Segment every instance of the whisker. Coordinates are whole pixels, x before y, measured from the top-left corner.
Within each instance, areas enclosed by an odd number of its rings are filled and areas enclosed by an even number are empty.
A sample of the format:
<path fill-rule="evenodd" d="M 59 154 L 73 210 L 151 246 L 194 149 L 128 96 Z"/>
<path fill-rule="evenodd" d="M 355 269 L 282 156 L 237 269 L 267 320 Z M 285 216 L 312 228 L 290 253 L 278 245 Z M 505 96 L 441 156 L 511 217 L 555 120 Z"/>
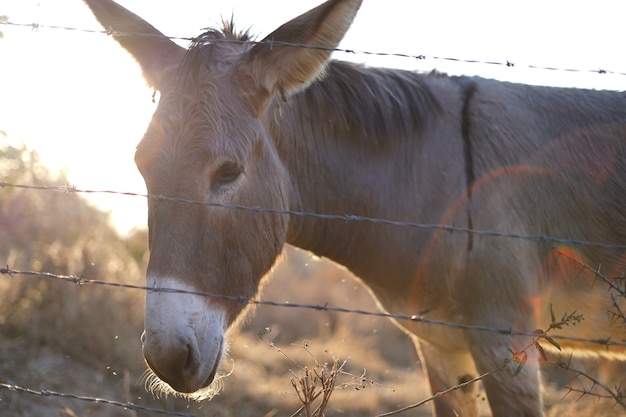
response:
<path fill-rule="evenodd" d="M 234 361 L 231 360 L 232 365 L 230 370 L 225 373 L 218 373 L 212 383 L 208 386 L 192 393 L 183 393 L 176 391 L 168 384 L 160 379 L 153 371 L 148 368 L 144 371 L 139 381 L 143 383 L 145 390 L 151 393 L 157 399 L 166 398 L 170 395 L 177 398 L 184 398 L 199 402 L 203 401 L 210 400 L 221 392 L 224 386 L 223 379 L 231 375 L 234 370 Z"/>

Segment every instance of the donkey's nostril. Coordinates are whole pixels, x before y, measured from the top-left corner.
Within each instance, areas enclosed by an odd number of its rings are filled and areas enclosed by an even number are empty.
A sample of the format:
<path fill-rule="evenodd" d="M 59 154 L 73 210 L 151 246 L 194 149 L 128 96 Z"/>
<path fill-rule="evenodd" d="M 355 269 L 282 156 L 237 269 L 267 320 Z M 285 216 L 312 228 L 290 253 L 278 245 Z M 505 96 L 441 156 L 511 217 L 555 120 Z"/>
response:
<path fill-rule="evenodd" d="M 157 337 L 144 337 L 143 353 L 148 365 L 158 377 L 168 384 L 176 391 L 188 393 L 194 392 L 200 388 L 197 383 L 200 358 L 199 350 L 194 346 L 196 345 L 195 336 L 187 334 L 186 341 L 180 341 L 177 343 L 167 343 Z"/>
<path fill-rule="evenodd" d="M 195 368 L 197 368 L 198 361 L 194 358 L 194 350 L 191 345 L 187 345 L 187 350 L 186 359 L 184 363 L 183 372 L 186 373 L 184 374 L 193 373 Z"/>

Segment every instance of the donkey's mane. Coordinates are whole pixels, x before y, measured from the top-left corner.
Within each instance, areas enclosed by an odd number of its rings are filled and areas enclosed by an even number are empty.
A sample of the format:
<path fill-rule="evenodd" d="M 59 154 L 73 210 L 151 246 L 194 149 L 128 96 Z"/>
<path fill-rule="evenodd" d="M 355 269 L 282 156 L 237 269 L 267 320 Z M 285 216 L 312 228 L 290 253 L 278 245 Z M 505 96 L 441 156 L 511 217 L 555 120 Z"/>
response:
<path fill-rule="evenodd" d="M 328 65 L 323 77 L 303 91 L 288 99 L 288 103 L 279 107 L 278 114 L 295 111 L 290 117 L 300 117 L 300 126 L 304 131 L 298 134 L 317 134 L 366 140 L 375 145 L 384 145 L 388 139 L 396 137 L 410 137 L 426 128 L 427 122 L 435 119 L 441 112 L 441 105 L 425 82 L 427 76 L 403 70 L 371 67 L 341 61 L 333 60 Z M 241 44 L 250 43 L 249 47 L 255 42 L 248 30 L 238 32 L 232 19 L 222 21 L 221 29 L 210 28 L 193 40 L 180 68 L 179 76 L 187 77 L 202 76 L 203 68 L 228 62 L 231 55 L 235 60 L 241 52 Z"/>
<path fill-rule="evenodd" d="M 229 20 L 223 20 L 220 28 L 208 28 L 201 34 L 193 39 L 183 59 L 178 71 L 178 77 L 184 79 L 188 78 L 197 81 L 197 77 L 201 77 L 205 68 L 212 66 L 219 66 L 221 62 L 228 64 L 230 56 L 234 58 L 241 52 L 241 45 L 250 42 L 254 40 L 248 30 L 240 31 L 236 30 L 233 18 Z"/>
<path fill-rule="evenodd" d="M 399 137 L 409 138 L 424 130 L 428 122 L 437 118 L 441 112 L 441 105 L 425 82 L 428 76 L 401 70 L 369 67 L 342 61 L 330 61 L 325 76 L 292 98 L 296 112 L 300 114 L 302 127 L 312 133 L 317 133 L 328 136 L 340 136 L 366 141 L 378 146 L 384 145 L 388 139 Z"/>
<path fill-rule="evenodd" d="M 203 46 L 216 40 L 222 39 L 245 42 L 253 40 L 253 36 L 250 35 L 249 30 L 240 31 L 236 29 L 233 16 L 230 20 L 222 20 L 221 24 L 221 28 L 206 28 L 204 32 L 195 38 L 193 40 L 190 49 L 198 48 Z"/>

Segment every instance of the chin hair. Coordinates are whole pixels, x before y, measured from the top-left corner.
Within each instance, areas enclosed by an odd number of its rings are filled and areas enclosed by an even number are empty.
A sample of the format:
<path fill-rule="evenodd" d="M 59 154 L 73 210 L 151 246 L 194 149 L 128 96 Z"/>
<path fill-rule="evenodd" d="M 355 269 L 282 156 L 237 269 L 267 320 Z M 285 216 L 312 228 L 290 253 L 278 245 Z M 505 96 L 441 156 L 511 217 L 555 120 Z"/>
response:
<path fill-rule="evenodd" d="M 183 393 L 176 391 L 170 387 L 170 385 L 163 381 L 155 374 L 150 369 L 146 369 L 143 374 L 141 381 L 143 382 L 144 388 L 156 398 L 166 398 L 169 396 L 183 398 L 199 402 L 207 400 L 211 400 L 214 396 L 218 395 L 223 388 L 223 378 L 230 376 L 234 369 L 234 361 L 233 363 L 233 367 L 228 373 L 218 373 L 213 381 L 209 386 L 200 389 L 192 393 Z"/>

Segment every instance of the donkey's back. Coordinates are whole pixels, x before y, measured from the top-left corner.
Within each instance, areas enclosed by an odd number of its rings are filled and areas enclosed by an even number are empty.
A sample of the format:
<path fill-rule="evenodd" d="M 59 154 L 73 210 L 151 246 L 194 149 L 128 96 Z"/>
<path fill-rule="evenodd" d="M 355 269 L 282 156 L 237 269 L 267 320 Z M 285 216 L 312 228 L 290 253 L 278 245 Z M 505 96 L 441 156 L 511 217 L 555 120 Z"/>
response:
<path fill-rule="evenodd" d="M 586 318 L 580 326 L 565 326 L 561 334 L 583 338 L 626 340 L 626 322 L 624 318 L 624 276 L 626 269 L 626 93 L 532 86 L 474 78 L 461 78 L 465 101 L 463 138 L 467 155 L 468 190 L 464 207 L 473 229 L 517 233 L 527 236 L 500 238 L 474 236 L 467 253 L 478 252 L 479 265 L 486 260 L 498 276 L 496 286 L 515 285 L 501 276 L 507 269 L 497 270 L 498 259 L 516 266 L 517 272 L 529 286 L 538 327 L 548 328 L 552 318 L 551 309 L 560 314 L 578 312 Z M 608 348 L 599 344 L 563 340 L 562 346 L 581 346 L 609 356 L 622 355 L 626 359 L 626 346 L 622 344 Z"/>

